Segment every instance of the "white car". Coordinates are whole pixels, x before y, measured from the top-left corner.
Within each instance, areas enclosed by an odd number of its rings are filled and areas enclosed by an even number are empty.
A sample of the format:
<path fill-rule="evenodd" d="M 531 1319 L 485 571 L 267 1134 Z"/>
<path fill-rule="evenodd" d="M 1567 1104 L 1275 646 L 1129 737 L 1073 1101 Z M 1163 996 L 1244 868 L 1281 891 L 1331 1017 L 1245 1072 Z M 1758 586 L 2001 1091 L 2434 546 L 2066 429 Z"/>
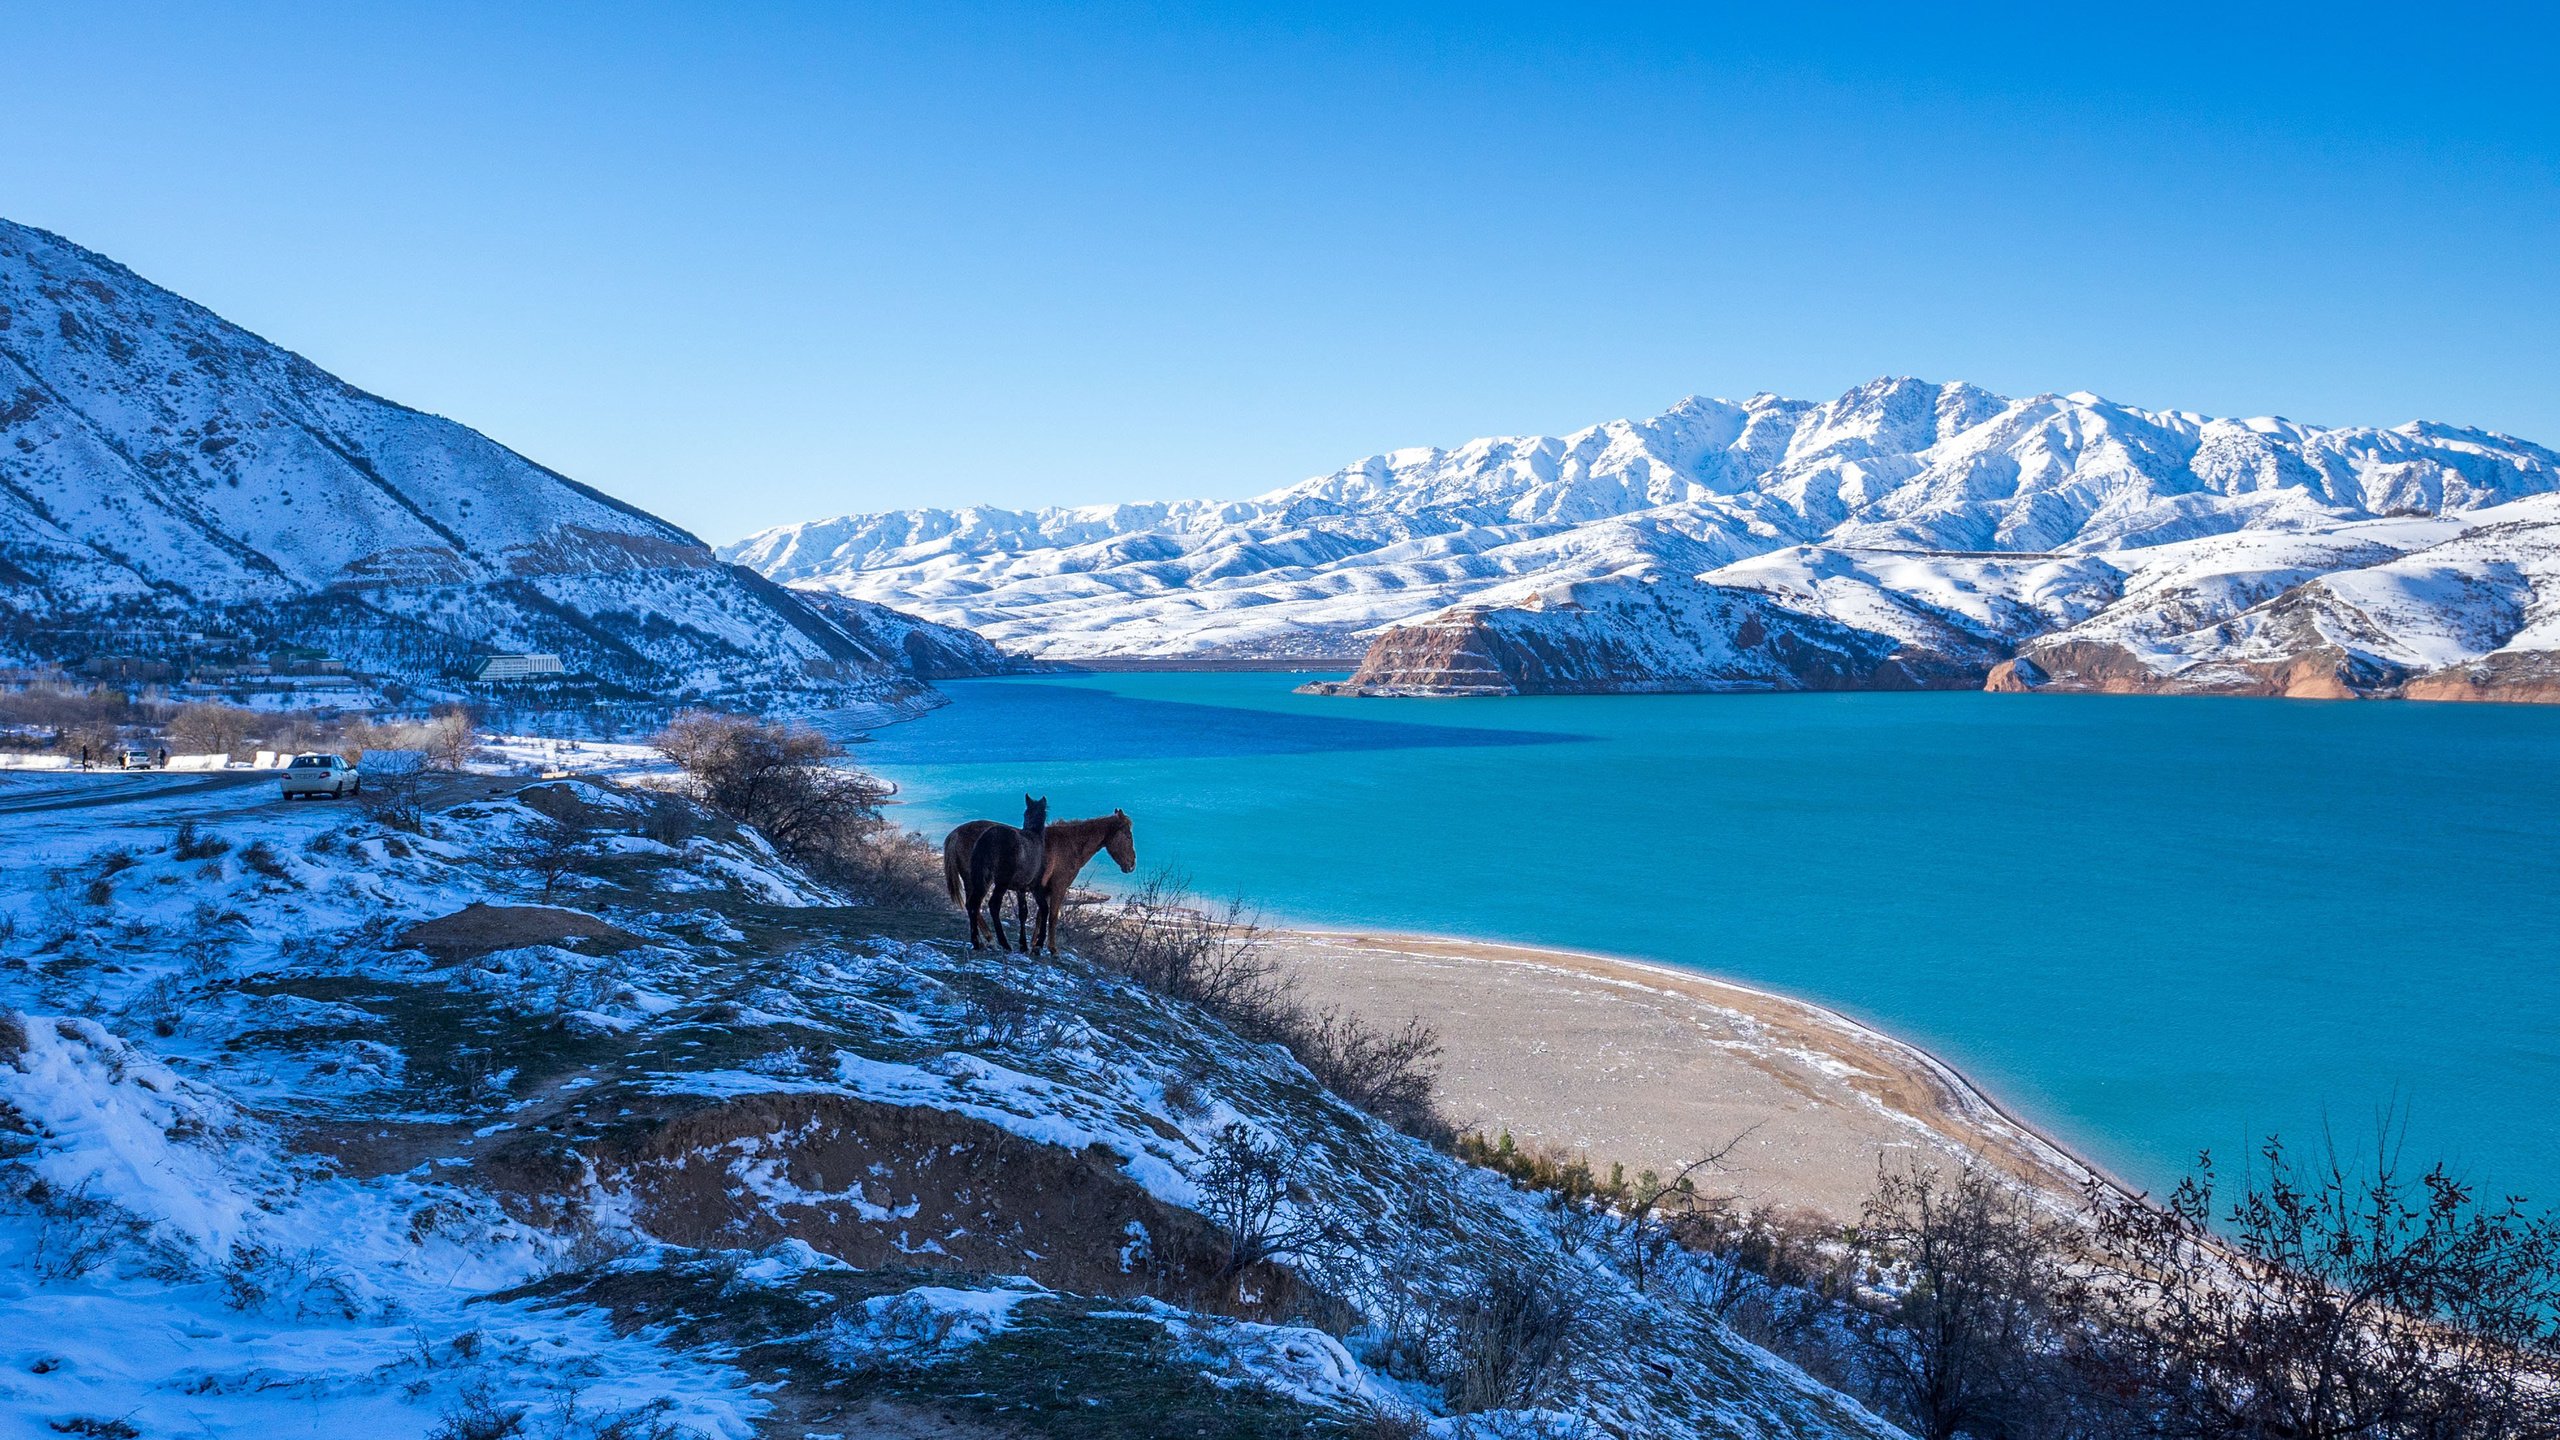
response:
<path fill-rule="evenodd" d="M 361 795 L 361 772 L 337 754 L 305 753 L 295 756 L 284 770 L 280 780 L 284 799 L 334 797 Z"/>

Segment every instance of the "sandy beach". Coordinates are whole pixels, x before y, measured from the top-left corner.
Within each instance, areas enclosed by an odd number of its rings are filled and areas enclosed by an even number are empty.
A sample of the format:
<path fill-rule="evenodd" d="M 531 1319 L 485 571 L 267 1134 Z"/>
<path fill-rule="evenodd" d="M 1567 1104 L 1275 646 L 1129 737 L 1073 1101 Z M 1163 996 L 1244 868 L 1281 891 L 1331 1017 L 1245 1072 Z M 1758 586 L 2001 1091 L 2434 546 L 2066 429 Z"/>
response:
<path fill-rule="evenodd" d="M 1854 1222 L 1882 1162 L 1979 1154 L 2021 1180 L 2075 1207 L 2092 1168 L 2002 1109 L 1951 1068 L 1924 1051 L 1815 1005 L 1666 966 L 1553 949 L 1394 933 L 1281 930 L 1270 933 L 1270 950 L 1313 1002 L 1391 1024 L 1419 1014 L 1442 1035 L 1444 1102 L 1458 1124 L 1585 1153 L 1604 1167 L 1612 1161 L 1669 1171 L 1736 1136 L 1745 1136 L 1722 1170 L 1701 1184 L 1753 1208 L 1780 1207 L 1843 1224 Z"/>

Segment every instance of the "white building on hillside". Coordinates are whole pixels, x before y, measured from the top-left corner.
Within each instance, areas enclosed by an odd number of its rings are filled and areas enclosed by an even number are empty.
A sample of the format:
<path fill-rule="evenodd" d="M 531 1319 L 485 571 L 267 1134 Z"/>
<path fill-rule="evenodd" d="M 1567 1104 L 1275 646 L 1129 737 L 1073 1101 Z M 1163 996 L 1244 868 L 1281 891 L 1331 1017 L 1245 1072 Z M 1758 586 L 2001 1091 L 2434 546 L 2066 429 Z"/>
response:
<path fill-rule="evenodd" d="M 557 654 L 543 653 L 492 654 L 480 659 L 472 678 L 482 682 L 519 680 L 562 675 L 566 670 Z"/>

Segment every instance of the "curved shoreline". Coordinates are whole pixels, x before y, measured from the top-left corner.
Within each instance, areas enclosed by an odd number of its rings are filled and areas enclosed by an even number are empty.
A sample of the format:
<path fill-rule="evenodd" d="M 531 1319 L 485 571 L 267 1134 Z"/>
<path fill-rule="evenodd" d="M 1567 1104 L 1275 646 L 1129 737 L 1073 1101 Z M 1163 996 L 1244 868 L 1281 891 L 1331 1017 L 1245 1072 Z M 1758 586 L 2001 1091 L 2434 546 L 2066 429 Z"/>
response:
<path fill-rule="evenodd" d="M 1733 1119 L 1751 1117 L 1750 1130 L 1777 1125 L 1768 1155 L 1782 1174 L 1751 1201 L 1811 1211 L 1847 1223 L 1882 1153 L 1913 1141 L 1864 1109 L 1927 1132 L 1943 1155 L 1980 1154 L 2063 1209 L 2080 1212 L 2089 1184 L 2132 1197 L 2143 1193 L 2009 1107 L 1953 1064 L 1924 1047 L 1813 1001 L 1669 963 L 1557 947 L 1380 930 L 1288 925 L 1267 932 L 1280 958 L 1320 1003 L 1338 1004 L 1384 1024 L 1417 1013 L 1438 1025 L 1456 1072 L 1443 1080 L 1457 1109 L 1483 1105 L 1498 1126 L 1606 1159 L 1658 1165 L 1731 1132 Z M 1568 1047 L 1559 1052 L 1545 1042 L 1561 1030 Z"/>

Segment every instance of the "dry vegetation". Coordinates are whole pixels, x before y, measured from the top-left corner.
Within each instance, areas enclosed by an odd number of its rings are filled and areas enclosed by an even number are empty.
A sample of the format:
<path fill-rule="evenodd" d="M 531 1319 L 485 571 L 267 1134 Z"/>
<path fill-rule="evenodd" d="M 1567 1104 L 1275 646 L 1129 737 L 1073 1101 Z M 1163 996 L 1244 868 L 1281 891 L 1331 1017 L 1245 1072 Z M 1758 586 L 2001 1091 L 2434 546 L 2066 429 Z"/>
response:
<path fill-rule="evenodd" d="M 103 758 L 121 744 L 137 743 L 176 754 L 223 754 L 240 761 L 263 749 L 284 753 L 331 750 L 353 758 L 365 749 L 421 751 L 436 769 L 457 769 L 473 748 L 474 718 L 466 707 L 446 705 L 421 718 L 389 719 L 315 711 L 265 711 L 211 701 L 172 702 L 111 687 L 40 683 L 0 693 L 0 747 Z"/>
<path fill-rule="evenodd" d="M 1468 1134 L 1457 1153 L 1547 1194 L 1553 1207 L 1614 1216 L 1641 1245 L 1643 1210 L 1667 1209 L 1666 1232 L 1687 1248 L 1722 1258 L 1731 1280 L 1715 1304 L 1735 1327 L 1928 1440 L 2538 1440 L 2560 1435 L 2560 1224 L 2509 1199 L 2485 1204 L 2439 1167 L 2412 1181 L 2390 1145 L 2358 1164 L 2329 1149 L 2305 1164 L 2272 1138 L 2236 1191 L 2219 1204 L 2211 1159 L 2162 1205 L 2093 1186 L 2081 1214 L 2067 1216 L 1984 1165 L 1883 1170 L 1860 1225 L 1842 1232 L 1783 1215 L 1747 1215 L 1696 1188 L 1614 1166 L 1603 1176 L 1584 1157 Z"/>

